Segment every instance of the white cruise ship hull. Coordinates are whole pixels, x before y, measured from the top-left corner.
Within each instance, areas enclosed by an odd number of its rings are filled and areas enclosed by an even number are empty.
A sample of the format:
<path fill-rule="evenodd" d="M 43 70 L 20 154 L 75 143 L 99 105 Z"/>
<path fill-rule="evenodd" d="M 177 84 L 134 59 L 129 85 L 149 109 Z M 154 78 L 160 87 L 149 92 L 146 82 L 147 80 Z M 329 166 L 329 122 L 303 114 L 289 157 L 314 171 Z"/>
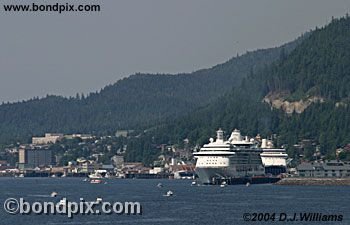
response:
<path fill-rule="evenodd" d="M 208 168 L 204 168 L 196 167 L 195 171 L 198 176 L 198 181 L 203 184 L 213 184 L 215 179 L 235 179 L 258 176 L 264 176 L 265 174 L 263 167 L 259 168 L 261 169 L 257 171 L 251 171 L 245 170 L 247 171 L 237 172 L 235 168 L 236 167 L 228 167 Z"/>
<path fill-rule="evenodd" d="M 235 173 L 231 170 L 227 168 L 198 168 L 198 166 L 195 170 L 196 174 L 198 175 L 198 179 L 200 183 L 205 184 L 210 184 L 213 182 L 213 178 L 216 177 L 220 177 L 224 178 L 229 177 L 234 177 Z"/>

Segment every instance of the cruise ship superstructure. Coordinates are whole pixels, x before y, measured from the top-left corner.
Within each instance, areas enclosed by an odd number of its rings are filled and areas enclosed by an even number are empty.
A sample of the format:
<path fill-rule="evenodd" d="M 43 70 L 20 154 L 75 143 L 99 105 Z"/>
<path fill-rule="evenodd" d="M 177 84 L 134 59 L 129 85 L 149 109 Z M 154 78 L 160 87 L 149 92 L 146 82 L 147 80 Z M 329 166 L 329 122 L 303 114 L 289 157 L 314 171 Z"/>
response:
<path fill-rule="evenodd" d="M 288 156 L 285 149 L 283 148 L 274 148 L 272 141 L 266 139 L 262 139 L 262 145 L 261 143 L 262 152 L 261 154 L 262 162 L 265 168 L 265 172 L 266 174 L 277 175 L 284 173 L 286 173 L 287 165 L 286 161 L 288 157 Z"/>
<path fill-rule="evenodd" d="M 235 129 L 231 134 L 228 140 L 225 140 L 223 131 L 220 128 L 217 132 L 216 140 L 210 138 L 210 143 L 204 145 L 198 152 L 194 153 L 194 157 L 197 159 L 196 164 L 196 171 L 199 181 L 204 184 L 214 184 L 216 179 L 228 180 L 244 178 L 250 178 L 260 176 L 264 176 L 265 172 L 260 155 L 263 151 L 258 147 L 258 143 L 253 140 L 248 140 L 248 137 L 242 138 L 239 130 Z"/>

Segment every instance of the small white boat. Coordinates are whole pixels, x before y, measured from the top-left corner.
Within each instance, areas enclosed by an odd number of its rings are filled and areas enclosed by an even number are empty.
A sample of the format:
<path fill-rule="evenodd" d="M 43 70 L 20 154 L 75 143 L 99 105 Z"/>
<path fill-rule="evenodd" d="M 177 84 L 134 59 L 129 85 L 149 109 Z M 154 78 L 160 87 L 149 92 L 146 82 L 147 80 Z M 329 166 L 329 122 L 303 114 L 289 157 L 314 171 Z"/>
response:
<path fill-rule="evenodd" d="M 57 176 L 54 174 L 50 177 L 55 178 Z"/>
<path fill-rule="evenodd" d="M 169 197 L 173 196 L 173 192 L 169 190 L 165 195 L 162 196 Z"/>
<path fill-rule="evenodd" d="M 158 183 L 157 187 L 160 188 L 164 187 L 163 186 L 163 184 L 162 183 Z"/>
<path fill-rule="evenodd" d="M 90 179 L 98 179 L 103 178 L 101 174 L 96 172 L 92 174 L 90 174 L 88 175 Z"/>
<path fill-rule="evenodd" d="M 24 176 L 24 174 L 21 174 L 17 177 L 23 178 Z"/>
<path fill-rule="evenodd" d="M 221 187 L 226 187 L 227 185 L 228 184 L 224 181 L 223 181 L 220 186 Z"/>
<path fill-rule="evenodd" d="M 246 185 L 248 188 L 250 186 L 250 182 L 247 182 Z"/>
<path fill-rule="evenodd" d="M 196 180 L 195 182 L 194 180 L 191 184 L 191 186 L 196 186 L 197 184 Z"/>
<path fill-rule="evenodd" d="M 53 197 L 55 197 L 59 194 L 56 192 L 52 192 L 50 196 Z"/>
<path fill-rule="evenodd" d="M 95 203 L 98 204 L 102 202 L 103 201 L 102 198 L 99 197 L 97 198 Z"/>
<path fill-rule="evenodd" d="M 88 180 L 88 178 L 83 179 L 84 182 L 87 182 Z"/>

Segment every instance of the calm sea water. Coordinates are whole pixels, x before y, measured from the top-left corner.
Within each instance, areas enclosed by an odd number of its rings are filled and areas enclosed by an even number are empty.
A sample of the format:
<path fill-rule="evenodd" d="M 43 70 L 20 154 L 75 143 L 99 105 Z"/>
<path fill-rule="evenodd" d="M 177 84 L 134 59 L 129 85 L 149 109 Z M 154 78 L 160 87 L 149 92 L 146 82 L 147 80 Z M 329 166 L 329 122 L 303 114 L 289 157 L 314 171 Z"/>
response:
<path fill-rule="evenodd" d="M 191 186 L 191 181 L 173 180 L 124 180 L 110 179 L 107 184 L 91 184 L 83 182 L 81 178 L 0 178 L 0 224 L 24 224 L 29 225 L 46 224 L 50 225 L 69 224 L 145 224 L 149 225 L 164 224 L 236 224 L 240 225 L 257 224 L 321 224 L 346 225 L 350 224 L 350 187 L 314 186 L 303 187 L 299 186 L 253 185 L 248 187 L 240 185 L 223 188 L 216 186 Z M 79 201 L 79 197 L 89 201 L 94 201 L 99 196 L 105 201 L 115 202 L 120 201 L 139 201 L 143 207 L 143 215 L 77 215 L 70 219 L 63 215 L 8 215 L 3 208 L 3 202 L 8 198 L 18 198 L 22 197 L 29 202 L 40 201 L 55 201 L 49 196 L 52 191 L 58 192 L 57 200 L 64 197 L 71 201 Z M 243 221 L 244 213 L 260 213 L 284 213 L 288 214 L 308 212 L 343 215 L 343 222 L 285 222 L 277 221 L 273 222 Z M 174 192 L 174 197 L 166 197 L 162 196 L 170 189 Z M 156 187 L 159 182 L 163 183 L 163 188 Z"/>

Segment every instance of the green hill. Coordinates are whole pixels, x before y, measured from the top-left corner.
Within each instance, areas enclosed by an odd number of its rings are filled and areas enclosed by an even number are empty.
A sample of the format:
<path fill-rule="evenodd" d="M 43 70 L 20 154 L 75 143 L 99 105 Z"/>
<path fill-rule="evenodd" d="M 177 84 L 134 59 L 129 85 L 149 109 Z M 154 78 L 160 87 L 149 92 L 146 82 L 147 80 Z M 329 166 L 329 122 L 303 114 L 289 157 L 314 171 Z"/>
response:
<path fill-rule="evenodd" d="M 214 136 L 215 130 L 220 127 L 229 132 L 235 128 L 241 129 L 244 134 L 253 135 L 260 134 L 266 136 L 277 134 L 275 142 L 279 145 L 286 145 L 291 156 L 298 157 L 301 153 L 307 158 L 311 158 L 316 145 L 320 146 L 321 152 L 329 158 L 335 158 L 335 149 L 350 142 L 350 60 L 350 17 L 334 20 L 325 27 L 314 31 L 288 55 L 282 54 L 281 59 L 262 71 L 251 74 L 242 80 L 241 85 L 212 103 L 192 113 L 187 117 L 175 120 L 157 128 L 152 135 L 158 138 L 156 142 L 180 143 L 184 138 L 188 138 L 193 145 L 206 143 L 209 136 Z M 303 141 L 310 144 L 295 147 L 294 145 Z"/>
<path fill-rule="evenodd" d="M 32 135 L 41 135 L 47 132 L 58 132 L 67 133 L 78 132 L 98 134 L 112 134 L 118 129 L 136 129 L 161 123 L 170 118 L 179 118 L 199 107 L 206 105 L 233 88 L 239 85 L 242 79 L 251 73 L 257 72 L 279 59 L 282 53 L 289 53 L 301 42 L 302 38 L 278 48 L 259 50 L 235 57 L 224 63 L 213 67 L 186 74 L 171 75 L 167 74 L 137 74 L 121 80 L 104 88 L 100 92 L 92 93 L 87 96 L 78 96 L 74 98 L 66 98 L 58 96 L 48 96 L 42 99 L 36 98 L 26 101 L 14 103 L 8 103 L 0 105 L 0 143 L 9 143 L 17 141 L 29 141 Z"/>

